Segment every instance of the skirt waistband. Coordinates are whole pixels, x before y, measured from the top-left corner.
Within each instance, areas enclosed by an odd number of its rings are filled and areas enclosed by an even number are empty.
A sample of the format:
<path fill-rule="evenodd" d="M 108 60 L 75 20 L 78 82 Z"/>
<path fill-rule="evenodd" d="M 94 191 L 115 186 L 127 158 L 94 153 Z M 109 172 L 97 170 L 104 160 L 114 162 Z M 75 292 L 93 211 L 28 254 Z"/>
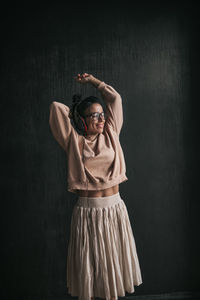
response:
<path fill-rule="evenodd" d="M 122 201 L 121 197 L 119 192 L 110 196 L 102 197 L 83 197 L 79 196 L 77 202 L 76 201 L 76 206 L 89 207 L 98 207 L 102 208 L 106 207 L 111 206 Z"/>

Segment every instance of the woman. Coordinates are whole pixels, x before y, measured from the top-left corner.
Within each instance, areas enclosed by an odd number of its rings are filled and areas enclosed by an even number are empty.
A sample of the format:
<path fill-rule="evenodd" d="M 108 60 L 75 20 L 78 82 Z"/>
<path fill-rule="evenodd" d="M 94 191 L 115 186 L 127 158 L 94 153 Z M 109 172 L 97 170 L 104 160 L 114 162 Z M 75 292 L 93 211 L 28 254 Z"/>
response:
<path fill-rule="evenodd" d="M 134 293 L 134 287 L 141 284 L 142 280 L 135 242 L 126 206 L 119 193 L 119 184 L 127 180 L 125 162 L 123 152 L 120 144 L 119 137 L 123 122 L 122 100 L 120 94 L 113 88 L 104 82 L 97 79 L 90 74 L 85 73 L 76 75 L 75 80 L 83 84 L 90 83 L 100 92 L 102 99 L 92 95 L 82 100 L 80 95 L 74 95 L 71 108 L 59 102 L 52 102 L 50 106 L 50 115 L 49 122 L 53 135 L 62 148 L 66 151 L 68 164 L 68 191 L 72 192 L 77 194 L 77 201 L 74 207 L 71 220 L 70 236 L 67 259 L 67 282 L 68 292 L 73 296 L 78 296 L 78 300 L 88 300 L 96 297 L 108 300 L 113 300 L 125 296 L 125 292 Z"/>

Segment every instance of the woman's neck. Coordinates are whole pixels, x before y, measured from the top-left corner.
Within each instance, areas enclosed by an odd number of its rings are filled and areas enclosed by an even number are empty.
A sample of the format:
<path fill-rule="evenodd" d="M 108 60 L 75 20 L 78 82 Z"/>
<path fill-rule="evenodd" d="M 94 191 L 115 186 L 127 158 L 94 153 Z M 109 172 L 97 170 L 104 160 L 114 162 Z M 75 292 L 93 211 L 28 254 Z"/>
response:
<path fill-rule="evenodd" d="M 96 139 L 99 134 L 98 132 L 97 134 L 89 135 L 89 134 L 85 136 L 86 139 L 90 141 L 92 141 Z"/>

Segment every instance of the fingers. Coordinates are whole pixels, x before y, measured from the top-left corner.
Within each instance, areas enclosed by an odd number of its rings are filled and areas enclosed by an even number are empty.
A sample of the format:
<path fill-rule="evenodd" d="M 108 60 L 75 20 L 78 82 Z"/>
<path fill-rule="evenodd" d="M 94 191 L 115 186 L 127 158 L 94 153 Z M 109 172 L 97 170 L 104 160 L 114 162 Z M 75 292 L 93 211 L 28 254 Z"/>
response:
<path fill-rule="evenodd" d="M 87 81 L 87 77 L 90 75 L 87 73 L 83 73 L 82 76 L 79 72 L 77 75 L 76 77 L 75 75 L 74 79 L 77 79 L 75 80 L 81 82 L 81 81 L 86 78 Z"/>
<path fill-rule="evenodd" d="M 81 75 L 79 73 L 78 75 L 73 78 L 76 79 L 78 81 L 82 80 L 81 79 Z"/>
<path fill-rule="evenodd" d="M 78 78 L 82 77 L 86 77 L 90 75 L 87 73 L 83 73 L 82 76 L 79 72 L 77 75 Z"/>

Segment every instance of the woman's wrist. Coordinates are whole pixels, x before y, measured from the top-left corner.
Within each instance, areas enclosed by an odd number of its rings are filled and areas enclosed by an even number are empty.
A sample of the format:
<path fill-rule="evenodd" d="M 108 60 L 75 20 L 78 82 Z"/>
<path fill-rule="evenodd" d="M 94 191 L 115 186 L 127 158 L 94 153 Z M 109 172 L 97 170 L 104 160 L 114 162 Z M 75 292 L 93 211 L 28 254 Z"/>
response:
<path fill-rule="evenodd" d="M 93 86 L 98 87 L 99 85 L 102 81 L 101 81 L 93 76 L 91 75 L 90 79 L 89 80 L 89 81 Z"/>

